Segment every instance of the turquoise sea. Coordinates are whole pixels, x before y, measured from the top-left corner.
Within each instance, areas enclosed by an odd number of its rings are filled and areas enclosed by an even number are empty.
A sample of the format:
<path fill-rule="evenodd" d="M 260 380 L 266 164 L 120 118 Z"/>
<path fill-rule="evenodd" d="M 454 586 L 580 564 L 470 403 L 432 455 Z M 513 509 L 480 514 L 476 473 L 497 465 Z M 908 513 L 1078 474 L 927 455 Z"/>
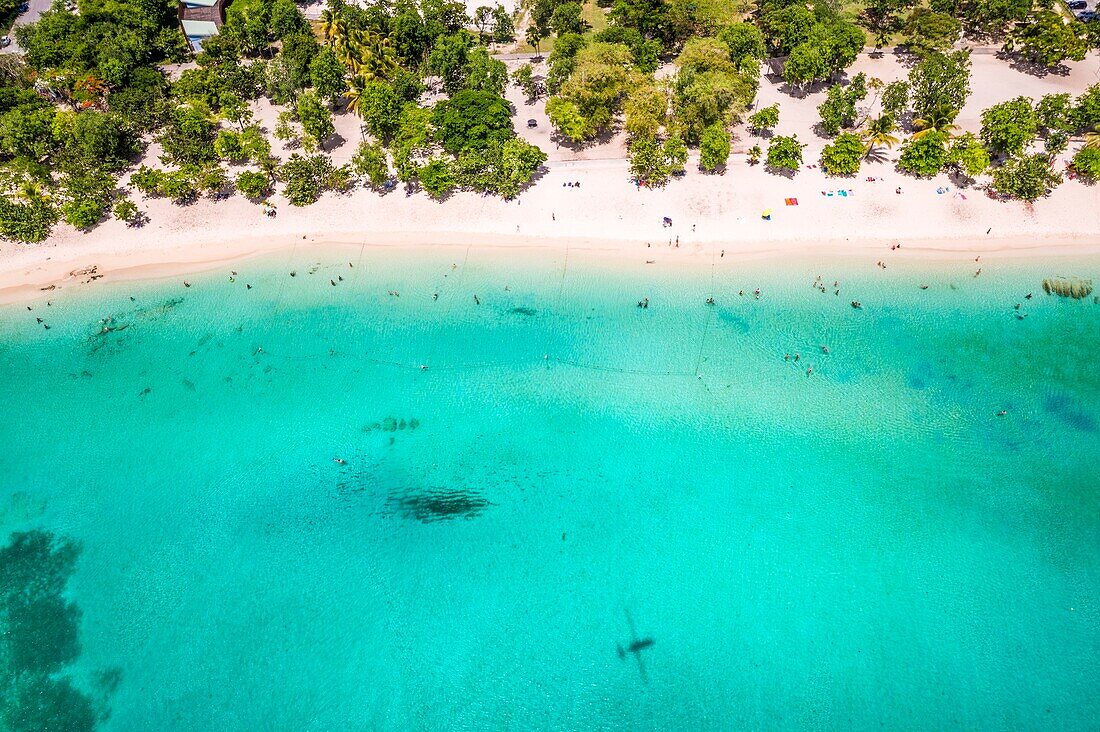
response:
<path fill-rule="evenodd" d="M 1041 278 L 1061 274 L 1100 278 L 1098 260 L 986 264 L 977 279 L 971 261 L 876 266 L 863 260 L 740 262 L 729 256 L 683 264 L 662 250 L 655 265 L 586 251 L 364 248 L 293 251 L 168 280 L 66 288 L 38 301 L 0 307 L 0 729 L 209 730 L 388 730 L 1097 729 L 1100 703 L 1100 305 L 1043 295 Z"/>

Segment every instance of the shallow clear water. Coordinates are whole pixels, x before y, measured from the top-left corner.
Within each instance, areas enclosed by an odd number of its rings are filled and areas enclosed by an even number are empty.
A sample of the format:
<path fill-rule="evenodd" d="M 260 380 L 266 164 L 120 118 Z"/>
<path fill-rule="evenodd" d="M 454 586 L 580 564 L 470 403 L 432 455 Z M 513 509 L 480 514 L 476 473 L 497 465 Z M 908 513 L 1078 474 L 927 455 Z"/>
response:
<path fill-rule="evenodd" d="M 979 279 L 966 264 L 879 269 L 859 263 L 634 264 L 589 253 L 366 249 L 322 254 L 295 252 L 210 273 L 152 283 L 61 290 L 52 301 L 0 308 L 0 528 L 4 535 L 39 529 L 80 544 L 72 575 L 48 558 L 27 561 L 68 577 L 63 593 L 80 615 L 41 632 L 44 647 L 77 622 L 80 647 L 61 668 L 112 729 L 405 729 L 1091 728 L 1100 716 L 1100 493 L 1100 305 L 1044 296 L 1038 282 L 1048 274 L 1100 275 L 1097 261 L 985 267 Z M 839 296 L 810 287 L 815 275 L 841 280 Z M 8 694 L 3 709 L 13 730 L 23 702 Z M 616 649 L 643 638 L 654 644 L 622 659 Z"/>

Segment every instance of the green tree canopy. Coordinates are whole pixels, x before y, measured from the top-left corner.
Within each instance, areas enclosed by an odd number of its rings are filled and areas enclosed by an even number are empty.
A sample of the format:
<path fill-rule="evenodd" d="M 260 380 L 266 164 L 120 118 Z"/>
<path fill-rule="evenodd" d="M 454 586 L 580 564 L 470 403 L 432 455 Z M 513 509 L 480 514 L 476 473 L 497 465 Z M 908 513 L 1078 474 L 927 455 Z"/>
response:
<path fill-rule="evenodd" d="M 1019 155 L 1029 143 L 1035 139 L 1039 124 L 1037 116 L 1030 99 L 1023 96 L 995 105 L 983 111 L 982 120 L 981 139 L 991 153 L 1006 155 Z"/>
<path fill-rule="evenodd" d="M 1072 160 L 1072 164 L 1077 173 L 1090 182 L 1094 182 L 1100 179 L 1100 148 L 1082 147 L 1074 156 Z"/>
<path fill-rule="evenodd" d="M 740 73 L 729 59 L 729 49 L 720 39 L 689 39 L 676 61 L 679 71 L 673 83 L 676 125 L 690 144 L 698 142 L 706 128 L 716 124 L 724 128 L 732 122 L 733 116 L 743 111 L 755 94 L 755 82 Z"/>
<path fill-rule="evenodd" d="M 729 58 L 738 69 L 743 69 L 746 62 L 755 63 L 765 59 L 766 51 L 764 36 L 753 23 L 739 22 L 723 27 L 718 34 L 718 38 L 729 48 Z"/>
<path fill-rule="evenodd" d="M 1082 24 L 1074 20 L 1067 23 L 1060 14 L 1051 10 L 1038 10 L 1031 15 L 1027 22 L 1016 24 L 1008 35 L 1002 50 L 1011 53 L 1018 53 L 1025 59 L 1052 68 L 1058 66 L 1068 59 L 1078 61 L 1083 60 L 1089 47 L 1086 30 Z"/>
<path fill-rule="evenodd" d="M 491 58 L 487 50 L 483 47 L 476 47 L 468 53 L 465 88 L 480 91 L 488 92 L 497 96 L 503 96 L 508 80 L 507 66 L 501 61 Z"/>
<path fill-rule="evenodd" d="M 704 130 L 700 143 L 700 166 L 703 170 L 711 172 L 723 167 L 727 164 L 731 150 L 730 135 L 726 129 L 718 125 L 711 125 Z"/>
<path fill-rule="evenodd" d="M 440 199 L 445 197 L 456 188 L 457 182 L 450 165 L 445 159 L 434 159 L 419 169 L 418 176 L 421 185 L 433 198 Z"/>
<path fill-rule="evenodd" d="M 437 38 L 427 61 L 427 69 L 430 74 L 441 78 L 444 90 L 449 94 L 454 94 L 465 87 L 468 73 L 468 59 L 470 51 L 475 45 L 475 38 L 468 31 L 461 31 Z"/>
<path fill-rule="evenodd" d="M 993 170 L 993 187 L 998 193 L 1031 202 L 1047 195 L 1061 182 L 1061 176 L 1051 168 L 1050 161 L 1043 153 L 1012 158 Z"/>
<path fill-rule="evenodd" d="M 756 134 L 773 128 L 778 124 L 780 112 L 778 104 L 773 104 L 769 106 L 761 108 L 748 117 L 749 128 Z"/>
<path fill-rule="evenodd" d="M 306 136 L 307 144 L 310 149 L 317 147 L 323 149 L 324 141 L 333 135 L 335 131 L 331 112 L 324 104 L 321 99 L 315 92 L 307 91 L 298 96 L 295 107 L 295 114 Z"/>
<path fill-rule="evenodd" d="M 902 116 L 908 107 L 909 101 L 909 86 L 907 81 L 899 80 L 887 85 L 882 92 L 881 103 L 883 112 L 896 119 Z"/>
<path fill-rule="evenodd" d="M 955 139 L 948 150 L 947 163 L 953 165 L 963 176 L 972 179 L 986 171 L 991 163 L 989 154 L 978 138 L 970 132 Z"/>
<path fill-rule="evenodd" d="M 1035 105 L 1035 114 L 1040 128 L 1046 131 L 1060 131 L 1071 134 L 1076 129 L 1071 98 L 1068 93 L 1045 94 Z"/>
<path fill-rule="evenodd" d="M 821 50 L 809 44 L 803 44 L 799 45 L 792 50 L 784 64 L 783 71 L 784 80 L 790 87 L 798 88 L 825 79 L 828 73 L 826 62 Z"/>
<path fill-rule="evenodd" d="M 631 88 L 640 82 L 640 75 L 633 69 L 631 52 L 623 45 L 593 42 L 577 52 L 575 69 L 556 96 L 561 102 L 548 103 L 547 109 L 552 121 L 561 132 L 572 139 L 590 139 L 611 126 Z"/>
<path fill-rule="evenodd" d="M 865 153 L 865 147 L 859 136 L 853 133 L 843 133 L 823 149 L 820 161 L 823 169 L 828 175 L 845 176 L 853 175 L 859 171 L 860 165 Z"/>
<path fill-rule="evenodd" d="M 314 155 L 304 156 L 294 153 L 278 170 L 278 177 L 284 184 L 283 194 L 293 206 L 304 206 L 315 202 L 324 191 L 341 189 L 345 186 L 349 170 L 335 168 L 325 155 Z"/>
<path fill-rule="evenodd" d="M 506 100 L 489 92 L 468 90 L 463 90 L 436 105 L 432 117 L 436 138 L 447 151 L 456 154 L 466 149 L 483 149 L 491 145 L 500 145 L 514 135 L 511 119 L 511 108 Z"/>
<path fill-rule="evenodd" d="M 932 52 L 911 70 L 909 76 L 910 97 L 914 114 L 920 118 L 942 118 L 949 122 L 953 121 L 966 102 L 970 92 L 970 51 L 955 51 L 947 54 Z"/>
<path fill-rule="evenodd" d="M 264 172 L 244 171 L 239 174 L 235 180 L 235 188 L 248 198 L 253 199 L 261 199 L 270 193 L 271 186 L 269 177 Z"/>
<path fill-rule="evenodd" d="M 571 33 L 582 34 L 587 30 L 587 24 L 582 18 L 582 12 L 580 3 L 574 2 L 564 2 L 554 8 L 550 22 L 551 28 L 558 36 Z"/>
<path fill-rule="evenodd" d="M 385 150 L 380 144 L 361 141 L 351 163 L 353 171 L 359 179 L 367 181 L 368 185 L 376 189 L 381 188 L 389 177 L 389 167 Z"/>
<path fill-rule="evenodd" d="M 931 177 L 938 173 L 946 163 L 948 159 L 947 145 L 948 137 L 947 132 L 933 131 L 919 137 L 911 138 L 903 147 L 898 163 L 898 169 L 919 177 Z"/>
<path fill-rule="evenodd" d="M 776 136 L 770 141 L 766 158 L 766 165 L 771 169 L 777 171 L 797 171 L 802 162 L 804 145 L 799 143 L 796 135 L 790 136 Z"/>
<path fill-rule="evenodd" d="M 345 68 L 332 49 L 327 47 L 320 50 L 310 63 L 310 78 L 313 89 L 331 106 L 335 106 L 339 101 L 348 87 L 345 75 Z"/>
<path fill-rule="evenodd" d="M 961 33 L 961 23 L 951 15 L 934 11 L 928 8 L 921 7 L 914 10 L 905 24 L 905 43 L 912 52 L 923 55 L 935 50 L 941 52 L 948 50 L 958 39 Z"/>
<path fill-rule="evenodd" d="M 671 172 L 663 149 L 655 138 L 648 136 L 639 136 L 632 139 L 629 146 L 631 176 L 636 179 L 652 186 L 659 186 L 664 184 L 670 176 Z"/>
<path fill-rule="evenodd" d="M 853 126 L 857 117 L 856 104 L 867 96 L 865 77 L 859 73 L 847 87 L 837 84 L 829 88 L 825 101 L 818 107 L 822 131 L 829 135 L 836 135 L 841 128 Z"/>

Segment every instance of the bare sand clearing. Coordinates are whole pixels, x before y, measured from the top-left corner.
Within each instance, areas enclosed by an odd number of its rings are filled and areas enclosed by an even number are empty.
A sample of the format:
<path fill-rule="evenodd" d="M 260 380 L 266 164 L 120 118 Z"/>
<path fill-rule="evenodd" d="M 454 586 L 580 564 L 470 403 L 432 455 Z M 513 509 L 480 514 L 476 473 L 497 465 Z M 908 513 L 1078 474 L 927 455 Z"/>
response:
<path fill-rule="evenodd" d="M 41 288 L 120 277 L 151 277 L 200 269 L 280 248 L 341 243 L 361 245 L 413 245 L 570 246 L 619 252 L 632 257 L 697 257 L 723 251 L 727 256 L 859 253 L 876 261 L 900 242 L 904 256 L 958 259 L 980 255 L 1100 254 L 1100 198 L 1097 188 L 1069 180 L 1036 204 L 995 200 L 973 187 L 960 188 L 947 175 L 920 181 L 895 172 L 896 149 L 879 162 L 868 162 L 854 178 L 829 178 L 814 166 L 786 178 L 749 165 L 742 151 L 761 141 L 738 128 L 729 168 L 721 175 L 703 175 L 691 161 L 686 176 L 657 191 L 632 185 L 622 135 L 580 149 L 553 143 L 541 102 L 528 106 L 513 86 L 508 93 L 517 110 L 517 131 L 549 152 L 545 173 L 515 201 L 461 192 L 440 203 L 399 189 L 384 196 L 364 189 L 324 197 L 311 207 L 293 208 L 276 195 L 277 218 L 264 217 L 257 206 L 239 196 L 217 203 L 205 199 L 184 208 L 159 198 L 139 202 L 152 221 L 139 230 L 111 220 L 85 234 L 61 225 L 46 243 L 30 246 L 0 243 L 0 302 L 43 294 Z M 977 131 L 981 108 L 1021 94 L 1037 97 L 1053 92 L 1079 93 L 1097 78 L 1098 56 L 1094 53 L 1063 76 L 1032 77 L 989 55 L 974 54 L 973 96 L 957 122 L 965 129 Z M 779 81 L 765 76 L 757 104 L 781 103 L 780 134 L 796 134 L 806 144 L 805 161 L 813 166 L 827 141 L 813 133 L 823 90 L 798 99 L 784 92 Z M 349 161 L 360 136 L 358 120 L 350 115 L 337 115 L 337 138 L 327 144 L 337 165 Z M 894 55 L 880 58 L 861 57 L 853 68 L 888 82 L 907 73 Z M 258 122 L 272 128 L 277 111 L 262 100 L 256 107 Z M 1058 167 L 1081 145 L 1074 142 Z M 147 155 L 154 162 L 159 151 L 152 145 Z M 537 119 L 538 127 L 527 129 L 528 118 Z"/>

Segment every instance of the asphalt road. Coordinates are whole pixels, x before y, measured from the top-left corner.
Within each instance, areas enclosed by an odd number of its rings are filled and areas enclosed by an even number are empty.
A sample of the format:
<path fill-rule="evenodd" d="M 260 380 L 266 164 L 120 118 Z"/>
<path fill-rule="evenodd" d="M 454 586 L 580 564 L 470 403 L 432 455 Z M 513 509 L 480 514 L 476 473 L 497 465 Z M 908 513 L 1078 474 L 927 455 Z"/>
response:
<path fill-rule="evenodd" d="M 26 24 L 36 22 L 43 12 L 49 9 L 53 0 L 27 0 L 30 6 L 28 11 L 22 14 L 16 19 L 13 27 Z M 13 33 L 8 33 L 12 39 L 11 45 L 4 49 L 0 49 L 4 53 L 22 53 Z"/>

